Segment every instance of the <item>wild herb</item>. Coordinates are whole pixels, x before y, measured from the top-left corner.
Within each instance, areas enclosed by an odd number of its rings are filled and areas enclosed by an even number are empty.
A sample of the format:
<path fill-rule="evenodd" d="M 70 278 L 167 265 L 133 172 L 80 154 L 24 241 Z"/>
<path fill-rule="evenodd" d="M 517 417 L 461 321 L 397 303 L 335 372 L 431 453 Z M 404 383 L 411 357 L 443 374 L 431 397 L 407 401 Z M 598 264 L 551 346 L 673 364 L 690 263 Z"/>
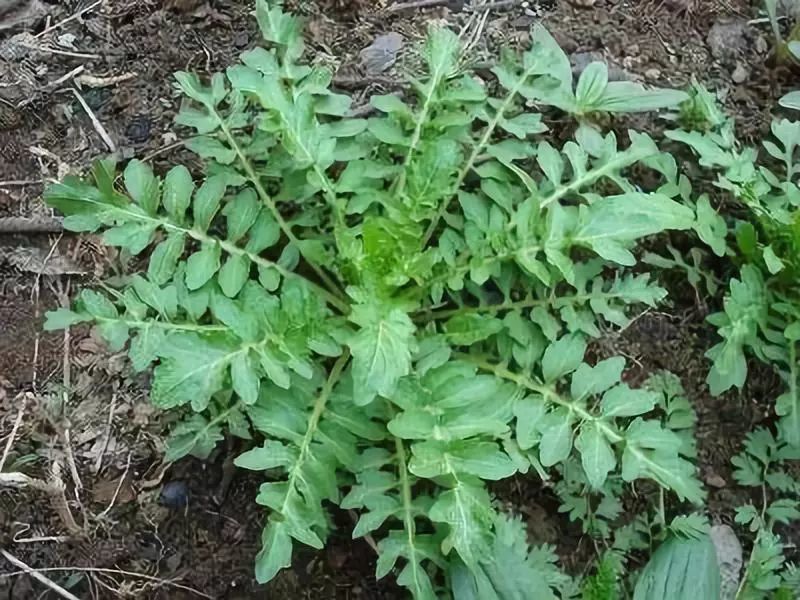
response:
<path fill-rule="evenodd" d="M 150 399 L 158 408 L 180 410 L 185 418 L 171 431 L 167 459 L 207 455 L 226 434 L 256 442 L 235 464 L 265 474 L 257 500 L 268 512 L 255 574 L 264 583 L 290 564 L 295 544 L 322 548 L 329 533 L 331 504 L 359 513 L 352 535 L 378 538 L 377 578 L 393 573 L 416 599 L 432 598 L 445 586 L 466 598 L 517 597 L 510 587 L 542 578 L 565 598 L 577 592 L 573 582 L 555 570 L 552 549 L 528 549 L 518 525 L 499 514 L 486 483 L 524 473 L 559 474 L 565 510 L 604 536 L 624 484 L 645 479 L 691 503 L 702 504 L 705 493 L 695 475 L 691 407 L 673 383 L 634 388 L 623 382 L 624 357 L 586 361 L 587 342 L 608 327 L 628 325 L 631 311 L 655 305 L 667 295 L 637 263 L 636 248 L 641 239 L 669 230 L 693 230 L 719 254 L 725 253 L 725 227 L 704 196 L 695 200 L 674 159 L 645 134 L 630 131 L 623 140 L 592 127 L 592 115 L 675 106 L 689 97 L 681 91 L 645 89 L 629 82 L 608 82 L 604 65 L 590 64 L 574 86 L 568 59 L 544 28 L 536 26 L 529 51 L 494 67 L 496 82 L 486 86 L 462 67 L 460 38 L 448 29 L 432 27 L 421 51 L 427 72 L 411 79 L 410 97 L 375 96 L 370 101 L 378 116 L 351 118 L 351 97 L 331 91 L 331 72 L 305 63 L 300 22 L 276 4 L 258 0 L 256 14 L 267 47 L 246 51 L 235 65 L 205 83 L 191 73 L 176 74 L 177 87 L 187 99 L 176 121 L 194 132 L 187 146 L 205 160 L 205 172 L 195 174 L 178 165 L 159 178 L 143 161 L 130 161 L 119 176 L 113 160 L 97 161 L 90 180 L 71 177 L 47 190 L 46 201 L 64 213 L 69 230 L 101 232 L 106 243 L 139 258 L 140 271 L 80 294 L 73 308 L 48 313 L 48 330 L 91 321 L 115 351 L 126 347 L 134 370 L 153 370 Z M 539 109 L 554 107 L 581 117 L 573 139 L 554 146 Z M 593 590 L 613 585 L 619 565 L 610 557 L 598 567 Z M 740 354 L 746 343 L 757 346 L 737 330 L 714 355 Z M 738 383 L 744 375 L 720 360 L 713 379 Z M 647 189 L 632 173 L 648 170 L 656 184 Z M 797 413 L 794 400 L 782 403 L 789 422 Z M 497 570 L 519 564 L 512 583 Z M 735 152 L 732 142 L 714 157 Z"/>

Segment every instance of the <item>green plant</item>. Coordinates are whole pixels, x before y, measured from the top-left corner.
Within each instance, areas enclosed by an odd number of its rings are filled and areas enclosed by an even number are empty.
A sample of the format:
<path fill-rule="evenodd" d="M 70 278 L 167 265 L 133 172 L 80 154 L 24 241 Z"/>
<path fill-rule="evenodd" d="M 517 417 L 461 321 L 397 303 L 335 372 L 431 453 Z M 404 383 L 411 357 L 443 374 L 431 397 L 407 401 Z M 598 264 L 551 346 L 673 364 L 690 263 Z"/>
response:
<path fill-rule="evenodd" d="M 412 80 L 414 101 L 379 95 L 370 100 L 381 116 L 364 119 L 348 117 L 351 98 L 330 91 L 331 73 L 302 63 L 303 46 L 298 19 L 261 0 L 255 12 L 268 49 L 256 48 L 205 86 L 195 75 L 177 73 L 178 88 L 188 98 L 176 121 L 196 131 L 187 146 L 207 161 L 199 186 L 185 167 L 175 166 L 161 180 L 143 161 L 129 161 L 119 181 L 113 161 L 97 161 L 89 181 L 72 177 L 47 189 L 46 202 L 66 214 L 65 227 L 74 231 L 102 231 L 105 242 L 133 256 L 152 249 L 143 271 L 81 293 L 73 307 L 48 313 L 48 330 L 92 321 L 114 350 L 126 347 L 135 370 L 154 369 L 150 399 L 157 407 L 182 411 L 186 418 L 171 431 L 167 457 L 206 456 L 226 434 L 265 440 L 236 458 L 239 467 L 265 472 L 257 501 L 269 511 L 255 570 L 259 581 L 268 581 L 290 564 L 295 543 L 322 548 L 330 528 L 329 504 L 359 512 L 353 535 L 378 537 L 377 578 L 394 572 L 415 598 L 431 598 L 451 579 L 489 586 L 496 544 L 515 535 L 497 513 L 486 483 L 532 470 L 573 469 L 585 491 L 618 496 L 623 483 L 648 478 L 684 500 L 700 504 L 705 494 L 695 475 L 690 446 L 659 391 L 623 384 L 624 358 L 585 362 L 587 337 L 598 336 L 606 323 L 624 327 L 630 306 L 657 304 L 666 294 L 646 273 L 625 270 L 637 264 L 633 251 L 639 239 L 667 230 L 708 231 L 708 214 L 681 195 L 675 161 L 646 135 L 630 131 L 627 145 L 584 124 L 562 148 L 530 138 L 548 131 L 539 114 L 526 111 L 527 101 L 580 114 L 670 105 L 684 100 L 685 94 L 606 82 L 601 65 L 586 70 L 573 95 L 561 51 L 542 27 L 534 29 L 532 48 L 515 63 L 507 59 L 494 70 L 498 84 L 493 95 L 459 68 L 460 39 L 447 29 L 432 28 L 422 50 L 427 73 Z M 641 190 L 625 171 L 634 166 L 651 170 L 661 181 L 657 190 Z M 553 556 L 545 552 L 529 566 L 547 570 Z"/>
<path fill-rule="evenodd" d="M 519 598 L 527 598 L 531 600 L 546 600 L 567 599 L 577 597 L 579 584 L 556 567 L 557 558 L 552 547 L 529 548 L 526 530 L 521 521 L 500 514 L 495 517 L 494 534 L 491 551 L 476 569 L 468 569 L 460 559 L 454 557 L 449 566 L 454 600 L 511 600 Z"/>
<path fill-rule="evenodd" d="M 691 530 L 691 535 L 671 535 L 658 548 L 640 575 L 633 596 L 634 600 L 690 600 L 701 598 L 710 600 L 720 597 L 720 573 L 713 544 L 706 531 L 700 530 Z M 707 530 L 707 523 L 703 529 Z"/>
<path fill-rule="evenodd" d="M 664 115 L 666 119 L 677 122 L 682 128 L 691 131 L 695 130 L 702 131 L 712 130 L 724 124 L 726 118 L 724 112 L 720 109 L 717 97 L 704 86 L 693 76 L 688 91 L 688 98 L 679 104 L 678 111 Z"/>
<path fill-rule="evenodd" d="M 800 36 L 800 24 L 796 23 L 792 26 L 791 30 L 785 39 L 781 32 L 778 11 L 780 0 L 764 0 L 764 4 L 770 26 L 775 43 L 774 52 L 775 59 L 780 63 L 797 61 L 800 56 L 800 41 L 797 40 Z"/>
<path fill-rule="evenodd" d="M 788 593 L 790 598 L 797 590 L 797 579 L 791 564 L 784 568 L 786 546 L 774 531 L 775 524 L 788 524 L 800 518 L 800 504 L 796 499 L 800 488 L 800 484 L 787 470 L 789 463 L 800 459 L 800 449 L 775 438 L 768 429 L 759 428 L 748 434 L 743 451 L 732 459 L 734 466 L 734 477 L 741 486 L 760 488 L 761 508 L 749 504 L 739 507 L 736 513 L 736 522 L 748 526 L 750 531 L 756 533 L 752 551 L 736 595 L 736 600 L 759 600 L 770 597 L 770 592 L 774 592 L 776 598 Z"/>
<path fill-rule="evenodd" d="M 689 145 L 698 154 L 700 165 L 718 171 L 716 186 L 732 195 L 746 211 L 732 222 L 733 241 L 723 243 L 733 245 L 731 256 L 739 267 L 739 278 L 731 278 L 722 312 L 711 315 L 708 320 L 717 328 L 722 340 L 707 353 L 714 363 L 707 379 L 712 393 L 719 394 L 732 387 L 743 387 L 747 374 L 746 350 L 775 368 L 785 383 L 785 392 L 775 400 L 781 438 L 793 445 L 800 445 L 800 396 L 798 392 L 797 341 L 800 337 L 800 290 L 797 286 L 800 250 L 800 212 L 795 208 L 800 195 L 796 182 L 799 170 L 794 156 L 800 139 L 800 124 L 782 119 L 772 122 L 773 139 L 764 141 L 763 146 L 769 158 L 759 161 L 756 148 L 742 148 L 735 138 L 730 119 L 716 131 L 704 132 L 668 131 L 667 136 Z"/>

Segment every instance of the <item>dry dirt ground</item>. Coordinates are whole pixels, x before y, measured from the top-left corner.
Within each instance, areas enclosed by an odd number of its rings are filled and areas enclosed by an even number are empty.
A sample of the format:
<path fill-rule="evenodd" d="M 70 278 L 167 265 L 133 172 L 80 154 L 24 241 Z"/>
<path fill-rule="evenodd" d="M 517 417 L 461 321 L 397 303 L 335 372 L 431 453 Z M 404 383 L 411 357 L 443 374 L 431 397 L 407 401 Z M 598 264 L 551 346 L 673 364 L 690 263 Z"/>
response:
<path fill-rule="evenodd" d="M 68 333 L 41 333 L 42 314 L 62 303 L 79 287 L 122 270 L 116 256 L 92 239 L 65 235 L 40 198 L 44 181 L 86 168 L 92 158 L 114 150 L 121 159 L 136 156 L 152 162 L 157 170 L 180 160 L 193 165 L 172 122 L 179 101 L 170 79 L 176 69 L 207 73 L 225 68 L 242 50 L 259 43 L 249 2 L 235 0 L 0 0 L 0 432 L 1 472 L 22 472 L 44 484 L 20 489 L 0 484 L 0 549 L 44 573 L 82 598 L 402 598 L 391 581 L 373 582 L 374 554 L 364 542 L 349 540 L 350 515 L 337 513 L 342 532 L 322 555 L 298 555 L 294 567 L 267 588 L 256 586 L 251 574 L 263 514 L 253 502 L 259 479 L 237 472 L 222 499 L 224 452 L 205 463 L 188 460 L 172 466 L 162 464 L 162 437 L 169 420 L 147 406 L 147 377 L 132 377 L 123 356 L 111 355 L 89 329 L 74 328 Z M 541 19 L 570 55 L 577 70 L 597 58 L 608 61 L 617 75 L 664 86 L 683 87 L 694 74 L 721 95 L 744 137 L 756 139 L 768 128 L 770 112 L 790 75 L 769 67 L 767 25 L 747 22 L 758 17 L 758 7 L 743 0 L 544 0 L 490 2 L 455 0 L 432 8 L 404 7 L 389 0 L 294 0 L 289 6 L 308 17 L 308 40 L 314 58 L 337 69 L 336 84 L 361 98 L 402 87 L 402 68 L 413 61 L 413 49 L 431 20 L 445 20 L 457 29 L 482 19 L 481 36 L 472 47 L 476 62 L 488 61 L 499 46 L 524 46 L 531 24 Z M 708 309 L 688 288 L 676 284 L 673 308 L 641 318 L 630 330 L 607 341 L 633 358 L 642 372 L 662 367 L 679 374 L 700 415 L 701 473 L 709 485 L 711 515 L 725 522 L 747 494 L 733 485 L 728 462 L 747 429 L 766 419 L 775 381 L 767 372 L 742 393 L 713 400 L 703 382 L 707 366 L 701 356 L 712 340 L 703 319 Z M 558 542 L 567 566 L 574 568 L 581 535 L 556 510 L 555 498 L 531 479 L 520 479 L 496 492 L 527 516 L 533 537 Z M 56 598 L 54 593 L 0 557 L 0 599 Z M 387 31 L 403 37 L 396 66 L 380 71 L 360 52 Z M 187 506 L 165 506 L 163 485 L 186 485 Z"/>

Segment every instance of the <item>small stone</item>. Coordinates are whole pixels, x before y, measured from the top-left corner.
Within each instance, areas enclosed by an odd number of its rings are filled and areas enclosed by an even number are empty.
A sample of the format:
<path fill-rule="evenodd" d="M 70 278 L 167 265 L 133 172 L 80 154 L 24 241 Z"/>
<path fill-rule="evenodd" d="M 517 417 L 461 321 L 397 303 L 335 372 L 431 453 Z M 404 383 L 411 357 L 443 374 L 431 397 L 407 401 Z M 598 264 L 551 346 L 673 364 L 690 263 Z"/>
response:
<path fill-rule="evenodd" d="M 723 524 L 711 526 L 710 536 L 716 552 L 721 578 L 720 600 L 733 600 L 736 595 L 739 583 L 741 569 L 743 565 L 743 552 L 741 544 L 732 528 L 727 525 Z"/>
<path fill-rule="evenodd" d="M 739 84 L 743 83 L 748 80 L 750 74 L 748 69 L 741 63 L 737 63 L 736 67 L 731 75 L 732 82 Z"/>
<path fill-rule="evenodd" d="M 235 33 L 233 38 L 233 42 L 236 47 L 242 48 L 248 45 L 249 41 L 249 35 L 247 31 L 242 30 Z"/>
<path fill-rule="evenodd" d="M 399 33 L 393 32 L 377 36 L 372 44 L 360 52 L 361 62 L 368 74 L 378 74 L 390 68 L 396 61 L 397 54 L 403 45 L 403 38 Z"/>
<path fill-rule="evenodd" d="M 150 137 L 152 122 L 150 118 L 146 115 L 137 115 L 132 118 L 126 129 L 126 135 L 133 143 L 143 143 Z"/>
<path fill-rule="evenodd" d="M 727 487 L 727 483 L 725 479 L 719 475 L 715 473 L 711 473 L 704 478 L 705 483 L 710 486 L 714 488 L 721 489 Z"/>
<path fill-rule="evenodd" d="M 726 20 L 720 19 L 714 23 L 709 31 L 707 38 L 707 43 L 713 57 L 717 59 L 721 59 L 732 56 L 744 50 L 747 42 L 746 38 L 749 26 L 744 19 Z"/>
<path fill-rule="evenodd" d="M 648 68 L 644 74 L 646 79 L 650 81 L 656 81 L 660 79 L 661 73 L 660 69 L 656 68 Z"/>
<path fill-rule="evenodd" d="M 165 484 L 161 490 L 160 499 L 162 504 L 170 508 L 183 508 L 187 506 L 189 501 L 189 490 L 187 484 L 182 481 L 172 481 Z"/>
<path fill-rule="evenodd" d="M 570 60 L 572 67 L 573 74 L 577 76 L 585 70 L 587 66 L 593 62 L 599 61 L 600 62 L 605 62 L 602 53 L 598 52 L 575 52 L 570 55 Z"/>

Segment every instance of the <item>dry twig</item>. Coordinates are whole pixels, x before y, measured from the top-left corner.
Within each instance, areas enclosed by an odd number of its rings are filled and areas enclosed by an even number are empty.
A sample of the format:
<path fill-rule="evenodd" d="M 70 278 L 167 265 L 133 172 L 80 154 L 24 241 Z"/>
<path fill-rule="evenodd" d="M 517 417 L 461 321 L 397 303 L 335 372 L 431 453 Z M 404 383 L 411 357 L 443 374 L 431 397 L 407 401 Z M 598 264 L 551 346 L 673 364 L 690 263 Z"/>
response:
<path fill-rule="evenodd" d="M 59 233 L 63 232 L 63 219 L 53 217 L 49 218 L 2 217 L 0 220 L 0 233 Z M 0 182 L 0 187 L 2 187 L 2 182 Z"/>
<path fill-rule="evenodd" d="M 60 477 L 60 467 L 54 461 L 50 481 L 45 481 L 31 477 L 20 472 L 14 472 L 0 473 L 0 486 L 4 486 L 21 489 L 28 488 L 44 492 L 49 496 L 54 509 L 58 514 L 67 529 L 73 534 L 80 534 L 84 531 L 77 525 L 67 503 L 64 484 Z"/>
<path fill-rule="evenodd" d="M 97 118 L 80 93 L 75 89 L 71 90 L 89 117 L 96 131 L 100 136 L 111 152 L 116 152 L 116 146 L 103 126 Z"/>
<path fill-rule="evenodd" d="M 22 402 L 10 434 L 5 447 L 1 458 L 0 459 L 0 472 L 2 472 L 6 461 L 15 440 L 17 432 L 21 424 L 27 404 L 28 398 L 28 394 L 22 393 L 16 397 L 22 396 Z"/>
<path fill-rule="evenodd" d="M 99 88 L 111 86 L 134 78 L 138 76 L 138 74 L 134 72 L 130 72 L 119 75 L 103 77 L 94 76 L 86 74 L 83 74 L 76 78 L 76 82 L 80 85 L 84 85 L 93 88 Z"/>
<path fill-rule="evenodd" d="M 107 450 L 111 434 L 112 423 L 117 400 L 117 393 L 116 391 L 112 393 L 111 402 L 105 430 L 102 445 L 97 457 L 93 470 L 95 474 L 99 473 L 101 469 L 103 459 Z"/>
<path fill-rule="evenodd" d="M 0 554 L 9 562 L 22 570 L 38 581 L 51 589 L 64 598 L 71 600 L 81 600 L 73 594 L 43 575 L 37 570 L 32 568 L 3 549 L 0 549 Z"/>
<path fill-rule="evenodd" d="M 102 4 L 103 0 L 96 0 L 94 3 L 80 10 L 76 13 L 48 27 L 34 37 L 39 38 L 61 27 L 67 23 L 79 18 L 88 12 L 92 10 L 101 4 Z"/>
<path fill-rule="evenodd" d="M 440 6 L 448 4 L 453 0 L 412 0 L 414 1 L 393 4 L 387 8 L 387 12 L 396 12 L 406 10 L 411 10 L 419 8 L 426 8 Z"/>
<path fill-rule="evenodd" d="M 38 180 L 9 180 L 5 181 L 0 181 L 0 188 L 5 187 L 23 187 L 40 183 L 42 183 Z"/>
<path fill-rule="evenodd" d="M 115 503 L 121 489 L 128 475 L 131 462 L 132 452 L 131 450 L 128 454 L 125 471 L 123 473 L 117 485 L 113 496 L 108 506 L 96 517 L 100 518 L 104 516 L 111 510 Z"/>
<path fill-rule="evenodd" d="M 95 567 L 49 567 L 36 570 L 39 572 L 68 572 L 72 571 L 77 572 L 111 574 L 115 574 L 139 578 L 156 583 L 160 586 L 164 585 L 189 592 L 203 598 L 214 600 L 213 597 L 198 590 L 182 584 L 177 583 L 173 580 L 162 579 L 157 577 L 130 571 L 116 569 Z M 24 567 L 19 567 L 24 570 L 13 572 L 0 574 L 0 579 L 3 579 L 28 573 Z"/>

